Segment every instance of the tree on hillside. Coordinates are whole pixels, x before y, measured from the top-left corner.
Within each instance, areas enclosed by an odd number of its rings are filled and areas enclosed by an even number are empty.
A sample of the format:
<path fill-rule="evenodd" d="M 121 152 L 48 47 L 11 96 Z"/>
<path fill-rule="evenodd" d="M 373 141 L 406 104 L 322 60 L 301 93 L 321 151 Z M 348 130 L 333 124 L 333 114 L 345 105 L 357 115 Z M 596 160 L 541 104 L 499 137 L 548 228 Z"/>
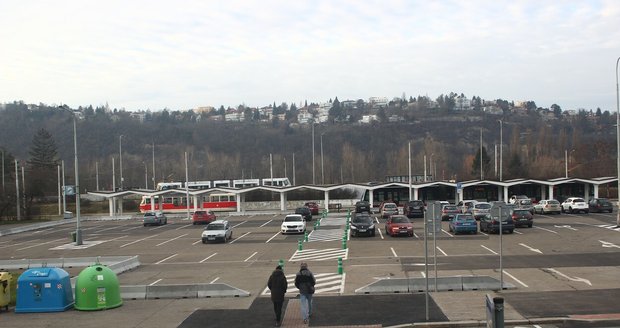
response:
<path fill-rule="evenodd" d="M 45 129 L 41 128 L 33 138 L 32 145 L 29 152 L 30 158 L 27 163 L 33 168 L 55 169 L 58 162 L 57 146 L 51 134 Z"/>
<path fill-rule="evenodd" d="M 489 170 L 491 161 L 486 150 L 486 147 L 482 146 L 482 156 L 480 149 L 478 149 L 473 162 L 472 167 L 472 173 L 475 177 L 480 178 L 481 174 L 480 173 L 480 164 L 482 159 L 482 168 L 483 172 L 482 177 L 487 179 L 488 175 L 487 174 Z"/>
<path fill-rule="evenodd" d="M 42 128 L 38 130 L 32 141 L 32 145 L 29 151 L 30 158 L 27 162 L 28 166 L 27 183 L 25 191 L 26 195 L 26 202 L 25 206 L 26 212 L 26 217 L 30 216 L 33 200 L 38 197 L 43 197 L 47 195 L 52 195 L 56 189 L 56 180 L 52 178 L 56 176 L 56 170 L 59 160 L 58 161 L 57 147 L 52 135 L 46 130 Z"/>
<path fill-rule="evenodd" d="M 12 154 L 5 149 L 3 147 L 2 150 L 4 161 L 3 165 L 5 169 L 4 174 L 4 185 L 0 187 L 0 221 L 10 216 L 15 214 L 16 207 L 15 188 L 15 181 L 14 170 L 9 169 L 14 167 L 14 158 Z M 0 156 L 0 161 L 2 158 Z"/>

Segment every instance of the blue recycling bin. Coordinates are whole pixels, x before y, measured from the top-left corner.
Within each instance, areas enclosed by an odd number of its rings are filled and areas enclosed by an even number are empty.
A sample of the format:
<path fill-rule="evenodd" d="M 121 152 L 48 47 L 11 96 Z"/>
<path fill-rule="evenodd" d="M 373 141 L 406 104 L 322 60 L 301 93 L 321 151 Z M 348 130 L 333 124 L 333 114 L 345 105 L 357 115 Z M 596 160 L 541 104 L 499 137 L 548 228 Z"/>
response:
<path fill-rule="evenodd" d="M 69 275 L 65 270 L 58 268 L 51 268 L 44 267 L 40 268 L 33 268 L 26 271 L 18 278 L 16 292 L 16 300 L 15 313 L 46 312 L 60 312 L 65 311 L 73 307 L 74 303 L 73 293 Z"/>

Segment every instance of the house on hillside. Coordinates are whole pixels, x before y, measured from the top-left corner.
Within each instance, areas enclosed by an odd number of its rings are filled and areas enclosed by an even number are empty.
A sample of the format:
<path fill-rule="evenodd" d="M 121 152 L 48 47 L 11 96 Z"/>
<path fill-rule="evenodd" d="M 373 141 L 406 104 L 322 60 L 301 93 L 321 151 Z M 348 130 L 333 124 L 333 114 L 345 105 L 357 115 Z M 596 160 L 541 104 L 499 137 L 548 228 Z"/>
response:
<path fill-rule="evenodd" d="M 455 103 L 454 110 L 470 110 L 471 108 L 471 100 L 469 99 L 465 96 L 459 96 L 455 98 Z"/>

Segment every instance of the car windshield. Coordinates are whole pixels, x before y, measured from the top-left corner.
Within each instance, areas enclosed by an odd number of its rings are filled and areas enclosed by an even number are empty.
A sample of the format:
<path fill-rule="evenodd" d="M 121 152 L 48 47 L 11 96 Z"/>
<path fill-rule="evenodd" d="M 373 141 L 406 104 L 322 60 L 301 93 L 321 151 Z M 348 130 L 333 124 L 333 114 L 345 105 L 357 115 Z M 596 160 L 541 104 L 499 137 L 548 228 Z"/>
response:
<path fill-rule="evenodd" d="M 398 216 L 396 217 L 392 217 L 392 222 L 395 223 L 410 223 L 410 222 L 406 217 L 402 217 Z"/>
<path fill-rule="evenodd" d="M 448 206 L 444 206 L 443 209 L 449 211 L 456 211 L 458 210 L 457 206 L 450 205 Z"/>
<path fill-rule="evenodd" d="M 198 215 L 205 215 L 206 213 L 206 211 L 196 211 L 195 214 Z"/>
<path fill-rule="evenodd" d="M 479 203 L 475 205 L 475 208 L 478 209 L 489 209 L 491 208 L 491 204 L 485 203 Z"/>
<path fill-rule="evenodd" d="M 391 203 L 387 204 L 386 205 L 385 203 L 384 208 L 389 209 L 394 209 L 398 207 L 395 204 Z"/>
<path fill-rule="evenodd" d="M 475 221 L 475 219 L 471 216 L 466 216 L 460 215 L 456 217 L 456 220 L 459 221 Z"/>
<path fill-rule="evenodd" d="M 207 230 L 224 230 L 224 225 L 222 224 L 210 224 L 204 229 Z"/>
<path fill-rule="evenodd" d="M 412 202 L 411 201 L 410 206 L 423 206 L 423 202 L 419 201 L 415 202 L 416 201 Z"/>
<path fill-rule="evenodd" d="M 296 214 L 297 213 L 299 214 L 308 212 L 310 210 L 307 208 L 297 208 L 296 210 Z"/>
<path fill-rule="evenodd" d="M 284 222 L 296 222 L 303 221 L 302 217 L 300 216 L 287 216 L 286 218 L 285 216 Z"/>
<path fill-rule="evenodd" d="M 353 223 L 372 223 L 372 218 L 369 216 L 355 216 L 353 219 Z"/>
<path fill-rule="evenodd" d="M 526 215 L 530 213 L 528 210 L 514 210 L 513 214 L 518 215 Z"/>
<path fill-rule="evenodd" d="M 146 213 L 143 215 L 146 217 L 156 216 L 156 213 L 150 212 Z"/>
<path fill-rule="evenodd" d="M 549 199 L 548 204 L 556 205 L 559 204 L 559 201 L 555 200 L 550 200 Z"/>
<path fill-rule="evenodd" d="M 574 203 L 581 202 L 585 202 L 585 200 L 581 198 L 577 198 L 573 200 Z"/>
<path fill-rule="evenodd" d="M 518 203 L 520 203 L 520 205 L 530 205 L 532 204 L 531 200 L 522 200 Z"/>

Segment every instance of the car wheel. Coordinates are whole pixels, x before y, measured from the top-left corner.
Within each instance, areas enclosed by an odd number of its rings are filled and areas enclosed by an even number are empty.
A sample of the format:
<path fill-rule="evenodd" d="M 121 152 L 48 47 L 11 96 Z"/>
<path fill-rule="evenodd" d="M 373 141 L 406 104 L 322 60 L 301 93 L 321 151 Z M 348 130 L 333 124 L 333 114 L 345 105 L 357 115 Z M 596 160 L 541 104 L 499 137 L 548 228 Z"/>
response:
<path fill-rule="evenodd" d="M 573 214 L 573 210 L 571 206 L 570 208 L 569 206 L 568 213 Z"/>
<path fill-rule="evenodd" d="M 148 226 L 146 225 L 148 224 L 143 224 L 144 227 Z"/>
<path fill-rule="evenodd" d="M 528 223 L 528 228 L 532 228 L 533 226 L 533 225 L 531 222 L 529 225 Z"/>
<path fill-rule="evenodd" d="M 475 235 L 479 232 L 476 230 L 472 232 L 474 233 L 472 234 L 476 234 Z"/>
<path fill-rule="evenodd" d="M 508 234 L 513 234 L 514 233 L 514 229 L 512 229 L 508 231 L 510 233 Z"/>
<path fill-rule="evenodd" d="M 203 239 L 202 242 L 204 244 L 208 243 L 207 242 L 207 241 Z"/>

